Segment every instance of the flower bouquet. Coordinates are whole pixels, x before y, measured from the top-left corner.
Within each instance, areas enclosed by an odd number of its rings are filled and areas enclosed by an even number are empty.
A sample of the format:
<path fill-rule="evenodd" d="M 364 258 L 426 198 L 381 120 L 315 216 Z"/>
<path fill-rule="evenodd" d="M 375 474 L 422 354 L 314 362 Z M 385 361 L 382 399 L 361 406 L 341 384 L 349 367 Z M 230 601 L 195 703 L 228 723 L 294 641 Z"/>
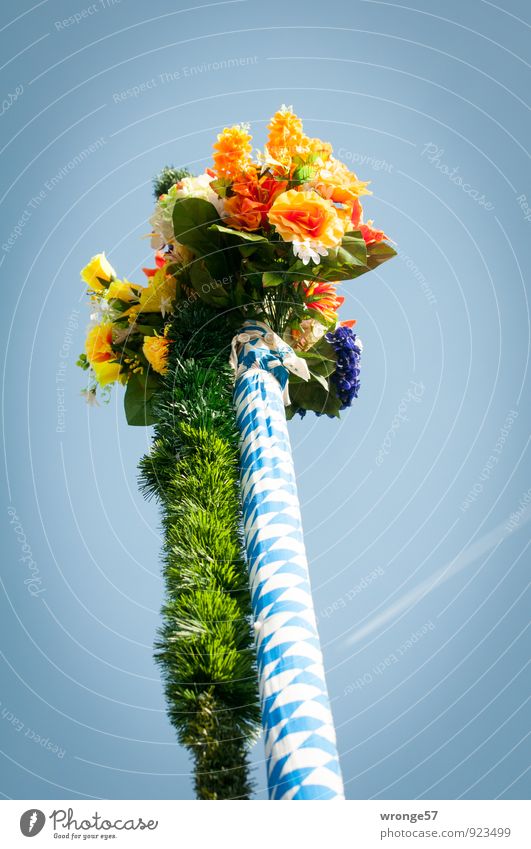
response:
<path fill-rule="evenodd" d="M 247 798 L 252 790 L 247 751 L 259 728 L 259 692 L 271 798 L 339 798 L 342 788 L 311 595 L 286 419 L 309 411 L 334 417 L 351 405 L 359 390 L 361 343 L 353 330 L 354 320 L 339 321 L 340 284 L 371 270 L 395 254 L 384 232 L 363 221 L 361 200 L 369 188 L 333 155 L 331 144 L 305 135 L 302 121 L 284 106 L 272 118 L 265 150 L 253 154 L 248 125 L 225 128 L 214 143 L 213 166 L 198 176 L 168 167 L 155 179 L 156 206 L 150 221 L 155 268 L 146 268 L 147 286 L 119 279 L 103 253 L 93 258 L 81 274 L 89 290 L 93 319 L 79 363 L 88 373 L 87 400 L 94 403 L 114 382 L 125 384 L 125 414 L 130 425 L 155 424 L 152 449 L 141 462 L 141 483 L 147 495 L 156 495 L 161 505 L 164 533 L 164 563 L 167 591 L 157 655 L 164 669 L 169 713 L 181 741 L 194 754 L 196 794 L 201 798 Z"/>

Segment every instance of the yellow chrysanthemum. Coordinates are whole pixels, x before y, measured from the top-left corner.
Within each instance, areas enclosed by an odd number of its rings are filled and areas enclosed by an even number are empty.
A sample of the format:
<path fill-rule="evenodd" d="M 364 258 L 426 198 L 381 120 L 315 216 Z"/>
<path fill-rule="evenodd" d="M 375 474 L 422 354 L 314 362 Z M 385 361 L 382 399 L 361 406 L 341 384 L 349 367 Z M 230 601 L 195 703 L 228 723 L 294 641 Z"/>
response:
<path fill-rule="evenodd" d="M 172 306 L 176 296 L 176 282 L 173 277 L 166 275 L 164 268 L 160 268 L 156 272 L 150 279 L 150 285 L 141 289 L 140 296 L 139 312 L 161 312 L 163 316 L 172 311 Z"/>
<path fill-rule="evenodd" d="M 139 292 L 142 287 L 136 285 L 126 280 L 122 281 L 117 280 L 113 280 L 110 284 L 105 296 L 109 299 L 119 299 L 126 302 L 130 302 L 138 300 Z"/>
<path fill-rule="evenodd" d="M 84 282 L 86 282 L 90 289 L 96 292 L 100 292 L 104 291 L 106 287 L 99 280 L 104 280 L 108 282 L 116 278 L 116 273 L 106 258 L 105 253 L 101 253 L 94 256 L 81 272 L 81 276 Z"/>
<path fill-rule="evenodd" d="M 170 340 L 164 337 L 154 336 L 145 336 L 142 351 L 152 368 L 158 373 L 162 375 L 166 374 L 168 369 L 168 359 Z"/>
<path fill-rule="evenodd" d="M 252 148 L 251 142 L 252 136 L 248 133 L 248 125 L 236 125 L 230 128 L 226 128 L 217 137 L 217 142 L 213 145 L 214 151 L 213 157 L 215 170 L 218 177 L 231 179 L 246 171 L 250 164 Z"/>
<path fill-rule="evenodd" d="M 115 382 L 119 381 L 123 384 L 126 380 L 126 374 L 122 373 L 120 364 L 115 362 L 93 363 L 93 368 L 98 384 L 102 387 Z"/>
<path fill-rule="evenodd" d="M 267 144 L 267 148 L 270 155 L 276 160 L 285 164 L 289 162 L 294 154 L 300 151 L 304 146 L 305 137 L 301 119 L 293 113 L 290 107 L 283 106 L 280 110 L 276 112 L 268 126 L 269 134 Z"/>

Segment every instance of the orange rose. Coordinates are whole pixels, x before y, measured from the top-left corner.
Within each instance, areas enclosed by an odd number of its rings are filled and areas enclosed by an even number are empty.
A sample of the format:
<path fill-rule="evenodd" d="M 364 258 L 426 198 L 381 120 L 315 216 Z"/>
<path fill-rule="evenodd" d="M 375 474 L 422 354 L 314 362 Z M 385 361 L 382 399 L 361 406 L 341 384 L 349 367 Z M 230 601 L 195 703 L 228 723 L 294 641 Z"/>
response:
<path fill-rule="evenodd" d="M 85 347 L 86 356 L 90 363 L 102 363 L 116 358 L 112 348 L 112 323 L 103 323 L 94 327 L 89 330 L 86 340 Z"/>
<path fill-rule="evenodd" d="M 233 195 L 225 200 L 225 210 L 228 216 L 225 220 L 226 225 L 237 229 L 251 231 L 267 226 L 267 214 L 276 197 L 286 188 L 287 183 L 275 180 L 267 174 L 260 178 L 254 173 L 250 172 L 239 179 L 231 187 Z"/>
<path fill-rule="evenodd" d="M 286 241 L 302 241 L 309 240 L 320 244 L 327 248 L 335 247 L 340 243 L 345 231 L 345 222 L 339 215 L 332 203 L 314 192 L 301 192 L 294 190 L 289 190 L 279 195 L 273 204 L 268 215 L 269 222 L 276 227 L 278 233 Z"/>

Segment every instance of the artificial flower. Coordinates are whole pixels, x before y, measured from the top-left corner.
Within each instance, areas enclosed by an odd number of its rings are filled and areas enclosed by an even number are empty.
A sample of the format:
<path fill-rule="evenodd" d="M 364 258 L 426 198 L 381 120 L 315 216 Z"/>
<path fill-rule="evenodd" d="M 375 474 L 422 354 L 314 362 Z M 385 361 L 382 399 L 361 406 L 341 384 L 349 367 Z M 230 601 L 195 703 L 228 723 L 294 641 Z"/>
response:
<path fill-rule="evenodd" d="M 148 278 L 154 276 L 158 269 L 162 268 L 167 264 L 168 260 L 167 254 L 161 250 L 157 250 L 155 254 L 155 260 L 156 268 L 151 268 L 143 267 L 142 269 L 144 273 Z"/>
<path fill-rule="evenodd" d="M 301 260 L 304 265 L 308 265 L 310 260 L 317 264 L 321 263 L 321 257 L 328 255 L 328 251 L 324 246 L 317 242 L 313 242 L 309 239 L 302 241 L 293 240 L 292 244 L 294 254 Z"/>
<path fill-rule="evenodd" d="M 123 383 L 126 379 L 126 375 L 121 370 L 120 364 L 116 362 L 102 362 L 98 363 L 93 363 L 92 367 L 97 381 L 100 386 L 103 387 L 109 384 L 119 381 Z"/>
<path fill-rule="evenodd" d="M 225 200 L 225 211 L 227 216 L 225 223 L 229 226 L 237 229 L 251 231 L 268 226 L 267 214 L 276 197 L 284 191 L 287 186 L 286 182 L 275 180 L 269 173 L 259 177 L 255 168 L 242 175 L 232 184 L 231 189 L 232 195 Z"/>
<path fill-rule="evenodd" d="M 360 372 L 360 357 L 363 347 L 361 342 L 349 327 L 340 326 L 335 331 L 327 333 L 326 338 L 333 346 L 336 354 L 336 369 L 331 377 L 331 381 L 335 388 L 341 404 L 340 410 L 344 410 L 352 404 L 354 398 L 357 398 L 360 386 L 359 376 Z"/>
<path fill-rule="evenodd" d="M 110 284 L 106 294 L 107 299 L 118 299 L 126 302 L 130 302 L 138 300 L 138 292 L 142 288 L 126 280 L 122 281 L 117 280 L 113 280 Z"/>
<path fill-rule="evenodd" d="M 85 389 L 80 392 L 81 396 L 84 397 L 86 402 L 88 406 L 99 406 L 99 402 L 98 402 L 95 388 L 91 388 L 89 389 Z"/>
<path fill-rule="evenodd" d="M 215 172 L 218 178 L 230 180 L 245 172 L 250 165 L 252 148 L 248 124 L 239 124 L 229 128 L 225 128 L 222 133 L 218 134 L 216 143 L 213 145 L 214 151 L 213 155 Z"/>
<path fill-rule="evenodd" d="M 112 348 L 113 336 L 113 326 L 111 322 L 107 322 L 95 326 L 90 329 L 87 335 L 85 345 L 85 352 L 88 360 L 93 366 L 97 363 L 101 363 L 116 358 Z"/>
<path fill-rule="evenodd" d="M 343 297 L 337 295 L 336 285 L 328 282 L 316 282 L 304 281 L 302 285 L 303 292 L 306 309 L 318 313 L 322 320 L 329 325 L 336 325 L 338 318 L 337 311 L 344 301 Z"/>
<path fill-rule="evenodd" d="M 345 232 L 345 223 L 341 218 L 332 203 L 315 192 L 309 191 L 298 191 L 293 189 L 283 193 L 277 197 L 268 214 L 269 222 L 276 227 L 277 232 L 286 241 L 304 242 L 308 240 L 318 243 L 326 248 L 338 246 Z"/>
<path fill-rule="evenodd" d="M 145 336 L 142 350 L 144 355 L 151 366 L 156 372 L 162 375 L 166 374 L 168 370 L 168 360 L 170 340 L 164 337 L 154 336 Z"/>
<path fill-rule="evenodd" d="M 289 163 L 293 156 L 303 148 L 303 144 L 306 138 L 304 133 L 301 119 L 293 113 L 292 108 L 284 105 L 276 112 L 268 126 L 269 133 L 267 144 L 267 150 L 274 159 L 284 164 Z"/>
<path fill-rule="evenodd" d="M 368 183 L 359 180 L 355 174 L 348 169 L 346 165 L 333 157 L 330 157 L 324 167 L 320 169 L 317 176 L 311 185 L 324 197 L 335 203 L 350 204 L 357 200 L 360 195 L 369 194 L 367 187 Z"/>
<path fill-rule="evenodd" d="M 333 149 L 331 144 L 318 138 L 310 138 L 304 137 L 302 144 L 305 156 L 310 154 L 313 160 L 313 164 L 319 167 L 323 167 L 327 161 L 331 158 Z"/>
<path fill-rule="evenodd" d="M 365 224 L 360 224 L 359 229 L 366 243 L 369 244 L 380 242 L 388 239 L 389 237 L 381 230 L 374 229 L 372 226 L 373 222 L 370 220 Z"/>
<path fill-rule="evenodd" d="M 163 318 L 166 314 L 171 312 L 176 295 L 176 282 L 174 277 L 167 275 L 164 268 L 156 269 L 155 274 L 151 277 L 149 285 L 141 290 L 138 312 L 161 312 Z"/>
<path fill-rule="evenodd" d="M 101 281 L 109 282 L 116 277 L 116 273 L 108 261 L 104 252 L 94 256 L 81 272 L 81 277 L 87 284 L 92 291 L 97 292 L 101 292 L 105 290 L 106 286 Z"/>
<path fill-rule="evenodd" d="M 159 249 L 166 245 L 172 245 L 174 251 L 183 253 L 182 259 L 183 263 L 188 261 L 191 254 L 189 250 L 176 243 L 173 227 L 173 212 L 176 202 L 181 198 L 193 197 L 205 200 L 214 205 L 219 215 L 223 214 L 223 202 L 213 190 L 210 185 L 212 177 L 206 172 L 196 177 L 186 177 L 171 187 L 166 194 L 161 195 L 156 204 L 153 214 L 149 220 L 152 228 L 151 239 L 151 244 L 154 249 Z"/>
<path fill-rule="evenodd" d="M 295 351 L 307 351 L 311 348 L 324 336 L 327 331 L 321 322 L 310 318 L 301 321 L 299 327 L 290 329 L 286 341 L 293 347 Z"/>

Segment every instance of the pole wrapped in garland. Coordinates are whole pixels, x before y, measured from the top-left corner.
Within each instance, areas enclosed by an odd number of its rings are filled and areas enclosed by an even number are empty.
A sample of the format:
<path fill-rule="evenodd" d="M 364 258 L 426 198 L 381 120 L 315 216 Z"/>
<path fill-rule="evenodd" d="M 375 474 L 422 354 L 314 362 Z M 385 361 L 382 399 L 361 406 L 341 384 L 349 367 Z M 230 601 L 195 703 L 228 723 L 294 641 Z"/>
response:
<path fill-rule="evenodd" d="M 335 737 L 313 604 L 295 475 L 285 413 L 289 371 L 307 381 L 310 377 L 307 363 L 264 324 L 247 321 L 233 343 L 233 363 L 236 367 L 235 402 L 237 423 L 240 434 L 240 471 L 243 518 L 256 640 L 269 789 L 271 799 L 335 799 L 344 797 Z"/>
<path fill-rule="evenodd" d="M 152 447 L 141 463 L 141 488 L 158 498 L 162 514 L 166 595 L 156 656 L 163 668 L 169 716 L 180 741 L 193 755 L 196 795 L 203 799 L 250 798 L 253 786 L 247 754 L 258 733 L 260 696 L 270 799 L 342 799 L 343 789 L 311 593 L 287 422 L 295 413 L 339 416 L 359 394 L 361 344 L 348 321 L 340 322 L 338 284 L 372 270 L 395 254 L 384 232 L 364 221 L 360 197 L 368 193 L 367 185 L 333 156 L 331 144 L 305 134 L 301 120 L 284 106 L 271 119 L 266 146 L 254 161 L 247 124 L 223 129 L 214 145 L 213 168 L 196 177 L 167 167 L 155 181 L 156 208 L 150 219 L 155 268 L 146 268 L 147 287 L 119 278 L 103 253 L 94 257 L 81 274 L 91 296 L 91 324 L 79 365 L 88 372 L 87 402 L 107 397 L 111 383 L 124 383 L 126 420 L 133 425 L 156 425 Z"/>

